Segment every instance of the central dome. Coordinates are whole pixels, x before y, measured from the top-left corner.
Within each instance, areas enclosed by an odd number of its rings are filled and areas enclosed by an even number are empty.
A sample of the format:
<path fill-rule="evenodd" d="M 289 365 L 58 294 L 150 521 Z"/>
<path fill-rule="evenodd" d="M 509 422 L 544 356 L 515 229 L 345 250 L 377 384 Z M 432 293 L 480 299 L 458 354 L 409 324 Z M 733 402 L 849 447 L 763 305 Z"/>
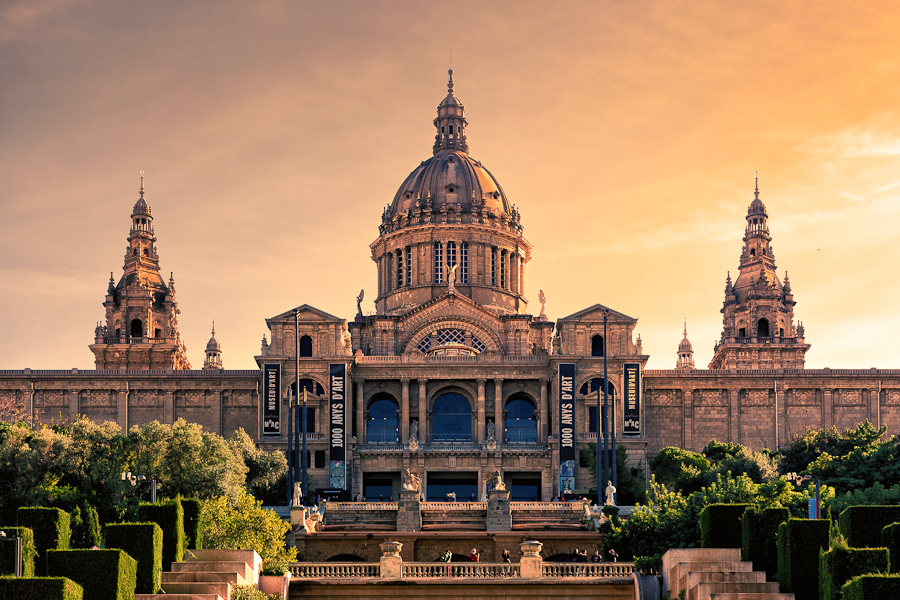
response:
<path fill-rule="evenodd" d="M 460 212 L 470 213 L 473 208 L 481 208 L 491 213 L 512 215 L 512 209 L 499 183 L 493 175 L 478 161 L 472 159 L 463 151 L 444 150 L 422 163 L 407 177 L 398 190 L 388 211 L 388 216 L 392 217 L 400 213 L 428 207 L 438 210 L 454 207 Z"/>

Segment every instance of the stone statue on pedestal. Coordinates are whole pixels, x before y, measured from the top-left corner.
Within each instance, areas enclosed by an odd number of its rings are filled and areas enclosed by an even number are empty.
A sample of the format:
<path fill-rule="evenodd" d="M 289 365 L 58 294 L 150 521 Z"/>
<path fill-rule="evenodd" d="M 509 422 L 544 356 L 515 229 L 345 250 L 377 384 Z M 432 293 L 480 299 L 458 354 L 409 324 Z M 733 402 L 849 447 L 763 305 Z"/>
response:
<path fill-rule="evenodd" d="M 608 505 L 615 506 L 615 499 L 616 487 L 613 486 L 611 481 L 608 481 L 608 484 L 605 490 L 606 496 L 605 504 Z"/>

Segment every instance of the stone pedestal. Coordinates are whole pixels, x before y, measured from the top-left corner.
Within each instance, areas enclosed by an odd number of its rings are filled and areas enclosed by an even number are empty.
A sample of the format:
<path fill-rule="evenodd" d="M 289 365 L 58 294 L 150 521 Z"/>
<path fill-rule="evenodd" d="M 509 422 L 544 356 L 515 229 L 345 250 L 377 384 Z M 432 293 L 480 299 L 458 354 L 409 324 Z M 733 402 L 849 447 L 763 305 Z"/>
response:
<path fill-rule="evenodd" d="M 402 578 L 402 561 L 400 554 L 403 544 L 399 542 L 389 541 L 379 544 L 383 554 L 380 560 L 380 578 Z"/>
<path fill-rule="evenodd" d="M 419 498 L 419 491 L 415 490 L 401 490 L 398 504 L 397 521 L 397 531 L 414 532 L 419 532 L 422 528 L 422 522 Z"/>
<path fill-rule="evenodd" d="M 535 579 L 542 577 L 542 558 L 540 554 L 543 543 L 536 541 L 526 541 L 520 544 L 520 550 L 523 555 L 520 561 L 520 578 Z"/>
<path fill-rule="evenodd" d="M 305 507 L 299 506 L 290 506 L 290 524 L 293 526 L 300 525 L 305 527 L 306 515 L 306 511 Z"/>
<path fill-rule="evenodd" d="M 486 518 L 486 530 L 490 532 L 499 532 L 512 531 L 512 523 L 509 499 L 509 491 L 495 489 L 488 492 L 488 502 Z"/>

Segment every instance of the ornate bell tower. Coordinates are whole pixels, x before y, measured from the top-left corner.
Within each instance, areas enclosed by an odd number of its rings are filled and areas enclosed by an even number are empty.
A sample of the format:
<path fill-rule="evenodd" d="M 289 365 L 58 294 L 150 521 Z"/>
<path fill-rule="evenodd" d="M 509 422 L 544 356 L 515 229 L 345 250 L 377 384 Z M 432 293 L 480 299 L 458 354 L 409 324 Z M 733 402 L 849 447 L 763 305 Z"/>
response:
<path fill-rule="evenodd" d="M 805 353 L 811 345 L 805 343 L 802 323 L 794 324 L 794 301 L 787 273 L 783 285 L 777 276 L 773 249 L 768 228 L 766 207 L 759 199 L 758 178 L 755 193 L 746 217 L 747 222 L 739 269 L 739 275 L 733 285 L 729 273 L 726 279 L 725 300 L 721 311 L 724 315 L 722 336 L 715 347 L 709 369 L 803 369 L 805 362 Z"/>
<path fill-rule="evenodd" d="M 117 285 L 111 273 L 104 306 L 106 323 L 96 325 L 94 343 L 89 346 L 95 357 L 96 369 L 191 369 L 177 326 L 177 316 L 180 312 L 175 301 L 174 279 L 171 275 L 167 286 L 161 277 L 150 208 L 145 199 L 142 176 L 140 194 L 131 214 L 132 223 L 124 260 L 123 274 Z"/>

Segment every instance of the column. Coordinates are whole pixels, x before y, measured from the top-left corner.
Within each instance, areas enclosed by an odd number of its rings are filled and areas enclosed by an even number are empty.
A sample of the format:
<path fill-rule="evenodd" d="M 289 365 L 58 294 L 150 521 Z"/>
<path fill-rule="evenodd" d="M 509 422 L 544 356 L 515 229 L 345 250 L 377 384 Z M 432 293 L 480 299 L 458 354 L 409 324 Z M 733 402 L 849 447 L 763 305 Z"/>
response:
<path fill-rule="evenodd" d="M 76 389 L 76 391 L 68 391 L 63 393 L 68 394 L 69 416 L 70 422 L 74 422 L 77 418 L 79 409 L 79 393 Z"/>
<path fill-rule="evenodd" d="M 400 426 L 401 430 L 401 444 L 407 444 L 409 440 L 409 385 L 410 381 L 409 378 L 401 378 L 401 389 L 402 393 L 401 398 L 401 422 Z"/>
<path fill-rule="evenodd" d="M 505 441 L 503 414 L 503 379 L 495 379 L 495 402 L 494 400 L 495 408 L 495 436 L 497 441 L 501 443 Z"/>
<path fill-rule="evenodd" d="M 549 434 L 548 425 L 548 412 L 547 389 L 548 380 L 545 378 L 540 378 L 540 410 L 539 414 L 540 422 L 540 437 L 538 440 L 539 443 L 546 443 Z"/>
<path fill-rule="evenodd" d="M 170 425 L 174 423 L 174 392 L 171 390 L 165 390 L 163 393 L 163 400 L 164 424 L 168 424 Z"/>
<path fill-rule="evenodd" d="M 682 448 L 693 451 L 693 440 L 692 413 L 693 406 L 692 389 L 682 389 L 683 399 L 683 413 Z"/>
<path fill-rule="evenodd" d="M 823 389 L 823 409 L 822 428 L 828 428 L 834 425 L 833 415 L 833 391 L 830 389 Z"/>
<path fill-rule="evenodd" d="M 880 401 L 878 388 L 876 387 L 868 390 L 868 405 L 869 421 L 874 424 L 877 429 L 881 426 L 879 405 Z"/>
<path fill-rule="evenodd" d="M 366 444 L 366 436 L 364 414 L 364 379 L 357 379 L 356 382 L 356 422 L 357 444 Z"/>
<path fill-rule="evenodd" d="M 211 391 L 209 396 L 210 408 L 210 426 L 211 432 L 220 435 L 222 434 L 221 418 L 222 408 L 222 391 Z"/>
<path fill-rule="evenodd" d="M 728 391 L 729 395 L 729 442 L 731 443 L 740 444 L 740 424 L 739 419 L 740 415 L 739 396 L 739 390 L 733 389 Z"/>
<path fill-rule="evenodd" d="M 420 444 L 427 444 L 428 440 L 428 429 L 426 416 L 427 404 L 426 389 L 427 379 L 421 378 L 417 380 L 419 385 L 418 401 L 419 427 L 419 440 Z"/>
<path fill-rule="evenodd" d="M 486 378 L 478 378 L 477 381 L 477 413 L 476 430 L 472 440 L 476 443 L 479 443 L 485 439 L 485 429 L 486 425 L 485 408 L 485 390 Z"/>

